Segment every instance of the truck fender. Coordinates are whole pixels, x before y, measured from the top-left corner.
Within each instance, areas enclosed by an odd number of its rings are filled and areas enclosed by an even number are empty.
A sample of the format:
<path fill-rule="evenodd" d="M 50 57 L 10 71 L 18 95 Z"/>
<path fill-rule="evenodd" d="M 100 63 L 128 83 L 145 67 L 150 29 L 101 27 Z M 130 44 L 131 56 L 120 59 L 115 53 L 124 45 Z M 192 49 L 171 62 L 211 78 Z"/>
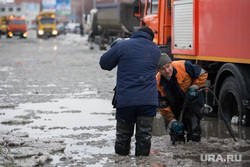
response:
<path fill-rule="evenodd" d="M 250 83 L 250 74 L 247 74 L 247 69 L 250 69 L 250 66 L 237 64 L 231 63 L 226 63 L 220 68 L 217 74 L 215 81 L 215 93 L 218 98 L 220 88 L 221 88 L 223 81 L 229 76 L 233 76 L 236 78 L 237 82 L 240 86 L 243 91 L 242 92 L 243 99 L 245 99 L 249 98 L 250 89 L 248 86 L 247 88 L 247 83 Z"/>
<path fill-rule="evenodd" d="M 229 78 L 230 77 L 234 77 L 236 82 L 235 83 L 235 84 L 237 88 L 236 94 L 241 98 L 237 100 L 239 100 L 241 104 L 240 104 L 243 111 L 239 111 L 245 113 L 247 118 L 247 124 L 249 124 L 250 123 L 248 114 L 249 116 L 250 111 L 246 111 L 249 109 L 250 92 L 250 88 L 247 85 L 247 83 L 250 83 L 250 74 L 246 71 L 249 71 L 250 66 L 249 65 L 239 64 L 230 63 L 226 63 L 220 68 L 217 74 L 215 81 L 215 90 L 214 90 L 217 97 L 221 96 L 220 95 L 221 90 L 223 86 L 223 82 Z"/>

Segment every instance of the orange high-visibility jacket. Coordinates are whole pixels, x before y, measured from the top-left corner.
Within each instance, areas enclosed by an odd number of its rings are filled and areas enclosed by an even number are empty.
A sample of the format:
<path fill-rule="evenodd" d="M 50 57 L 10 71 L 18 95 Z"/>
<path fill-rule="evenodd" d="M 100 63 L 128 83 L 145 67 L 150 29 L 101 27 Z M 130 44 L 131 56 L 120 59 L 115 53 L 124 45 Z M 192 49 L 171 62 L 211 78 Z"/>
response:
<path fill-rule="evenodd" d="M 196 65 L 193 64 L 189 61 L 179 60 L 181 61 L 174 61 L 172 62 L 173 70 L 173 74 L 171 78 L 172 80 L 172 77 L 176 77 L 177 82 L 177 86 L 183 95 L 183 99 L 187 90 L 190 86 L 195 84 L 201 87 L 205 85 L 207 78 L 208 75 L 206 71 Z M 176 118 L 171 108 L 172 104 L 173 105 L 170 99 L 174 97 L 168 97 L 172 94 L 168 92 L 171 91 L 167 86 L 166 82 L 168 82 L 159 72 L 156 76 L 157 82 L 157 88 L 159 92 L 159 110 L 165 121 L 168 123 L 172 120 Z"/>

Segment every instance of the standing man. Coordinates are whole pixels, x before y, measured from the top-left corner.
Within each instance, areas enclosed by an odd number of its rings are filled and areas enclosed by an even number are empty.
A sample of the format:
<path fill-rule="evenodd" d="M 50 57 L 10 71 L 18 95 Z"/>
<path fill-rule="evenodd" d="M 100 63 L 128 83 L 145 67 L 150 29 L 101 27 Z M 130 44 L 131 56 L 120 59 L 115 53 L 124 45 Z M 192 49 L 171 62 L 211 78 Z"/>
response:
<path fill-rule="evenodd" d="M 134 131 L 134 126 L 136 123 L 136 132 L 135 136 L 136 140 L 135 156 L 148 156 L 151 148 L 152 126 L 153 118 L 156 114 L 158 103 L 158 97 L 157 84 L 155 76 L 155 72 L 157 68 L 158 61 L 160 57 L 160 50 L 154 42 L 153 44 L 154 35 L 153 31 L 147 27 L 142 27 L 136 32 L 132 34 L 129 40 L 124 40 L 116 42 L 108 51 L 101 56 L 100 63 L 101 68 L 105 70 L 111 70 L 117 66 L 118 66 L 117 75 L 117 80 L 116 93 L 114 101 L 116 108 L 116 118 L 117 122 L 116 127 L 116 131 L 115 152 L 120 155 L 128 155 L 130 150 L 130 144 Z"/>
<path fill-rule="evenodd" d="M 80 35 L 83 36 L 84 36 L 84 28 L 82 22 L 80 25 Z"/>
<path fill-rule="evenodd" d="M 187 131 L 187 141 L 192 140 L 190 141 L 200 142 L 201 132 L 200 121 L 203 117 L 202 113 L 204 102 L 202 93 L 198 93 L 199 88 L 205 85 L 208 75 L 206 71 L 198 66 L 193 64 L 189 61 L 172 61 L 166 53 L 162 53 L 159 61 L 157 69 L 158 73 L 156 77 L 157 79 L 157 86 L 159 93 L 159 110 L 163 117 L 166 123 L 166 127 L 170 128 L 170 133 L 171 141 L 185 141 L 184 134 L 184 130 Z M 188 101 L 183 117 L 183 123 L 178 123 L 178 122 L 184 101 L 185 96 L 186 92 L 188 96 Z M 177 134 L 177 138 L 173 139 L 175 133 Z"/>

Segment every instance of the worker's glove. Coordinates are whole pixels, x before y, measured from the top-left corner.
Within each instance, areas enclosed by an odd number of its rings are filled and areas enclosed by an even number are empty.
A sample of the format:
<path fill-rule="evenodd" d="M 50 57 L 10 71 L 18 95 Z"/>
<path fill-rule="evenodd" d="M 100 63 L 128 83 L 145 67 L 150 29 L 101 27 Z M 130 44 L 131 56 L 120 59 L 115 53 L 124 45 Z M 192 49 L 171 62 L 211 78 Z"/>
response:
<path fill-rule="evenodd" d="M 171 130 L 176 133 L 179 134 L 183 134 L 183 123 L 179 123 L 176 119 L 175 121 L 171 122 L 171 125 L 170 130 Z"/>
<path fill-rule="evenodd" d="M 189 87 L 187 91 L 188 99 L 188 100 L 190 103 L 195 102 L 198 98 L 198 92 L 199 86 L 197 85 L 193 85 Z"/>
<path fill-rule="evenodd" d="M 110 46 L 111 47 L 112 47 L 118 42 L 124 40 L 123 38 L 118 38 L 112 42 Z"/>

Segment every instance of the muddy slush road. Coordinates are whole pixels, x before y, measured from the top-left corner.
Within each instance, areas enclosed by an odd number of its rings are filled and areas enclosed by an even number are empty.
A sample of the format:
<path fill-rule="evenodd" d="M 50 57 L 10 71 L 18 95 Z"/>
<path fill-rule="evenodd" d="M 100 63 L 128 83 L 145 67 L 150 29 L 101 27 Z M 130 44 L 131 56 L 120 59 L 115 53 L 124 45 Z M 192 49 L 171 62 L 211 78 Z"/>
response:
<path fill-rule="evenodd" d="M 174 147 L 171 143 L 169 135 L 165 131 L 161 116 L 158 114 L 154 122 L 154 135 L 152 139 L 151 154 L 147 157 L 134 157 L 134 150 L 135 137 L 132 138 L 131 151 L 129 156 L 119 156 L 114 153 L 115 131 L 115 111 L 112 107 L 111 102 L 116 79 L 116 69 L 109 72 L 101 70 L 99 66 L 99 58 L 106 51 L 100 51 L 97 46 L 91 51 L 86 36 L 82 37 L 78 34 L 69 34 L 47 39 L 37 39 L 34 30 L 30 30 L 27 40 L 16 37 L 7 40 L 4 35 L 0 40 L 0 160 L 0 166 L 43 167 L 57 167 L 108 166 L 157 166 L 161 167 L 166 166 L 212 166 L 250 166 L 250 127 L 243 127 L 232 124 L 230 125 L 238 142 L 234 142 L 227 131 L 223 122 L 219 122 L 217 118 L 204 117 L 202 121 L 203 136 L 200 143 L 177 143 Z"/>

